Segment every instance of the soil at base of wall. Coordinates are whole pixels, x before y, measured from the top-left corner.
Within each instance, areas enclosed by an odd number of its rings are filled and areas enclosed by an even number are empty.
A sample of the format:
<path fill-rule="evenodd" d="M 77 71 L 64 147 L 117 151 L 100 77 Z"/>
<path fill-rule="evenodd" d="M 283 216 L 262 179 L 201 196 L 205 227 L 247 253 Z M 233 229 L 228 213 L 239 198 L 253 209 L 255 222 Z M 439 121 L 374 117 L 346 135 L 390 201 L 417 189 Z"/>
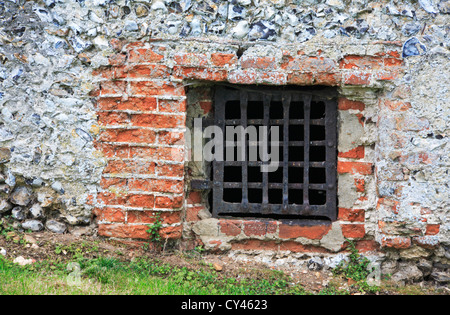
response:
<path fill-rule="evenodd" d="M 273 268 L 261 263 L 249 261 L 237 261 L 226 254 L 218 254 L 200 253 L 196 251 L 182 251 L 174 249 L 159 251 L 150 250 L 144 246 L 129 245 L 115 240 L 100 238 L 96 236 L 75 236 L 71 234 L 56 234 L 48 232 L 32 233 L 23 233 L 15 231 L 11 231 L 0 235 L 0 248 L 6 249 L 6 257 L 11 260 L 21 256 L 26 259 L 31 259 L 35 261 L 68 262 L 75 260 L 77 254 L 81 254 L 85 258 L 111 257 L 123 261 L 130 261 L 135 258 L 143 258 L 156 259 L 161 262 L 180 267 L 186 267 L 191 269 L 208 268 L 212 266 L 215 272 L 219 272 L 225 277 L 247 276 L 252 277 L 263 277 Z M 326 288 L 332 283 L 335 288 L 348 291 L 348 293 L 357 295 L 362 294 L 352 286 L 352 280 L 342 278 L 334 276 L 330 270 L 319 270 L 297 269 L 282 266 L 277 268 L 292 278 L 294 282 L 300 284 L 307 292 L 318 293 Z M 430 295 L 446 293 L 429 286 L 424 286 L 414 289 L 414 294 L 421 294 Z M 375 294 L 379 295 L 405 294 L 403 289 L 389 286 L 389 288 L 383 289 Z"/>

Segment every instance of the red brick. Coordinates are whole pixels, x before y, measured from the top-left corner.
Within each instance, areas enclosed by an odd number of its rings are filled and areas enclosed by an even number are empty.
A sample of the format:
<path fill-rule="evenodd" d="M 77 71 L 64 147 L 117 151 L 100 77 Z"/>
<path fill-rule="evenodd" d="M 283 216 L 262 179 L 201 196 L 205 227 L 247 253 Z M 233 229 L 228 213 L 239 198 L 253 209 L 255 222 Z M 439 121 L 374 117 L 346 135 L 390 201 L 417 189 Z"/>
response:
<path fill-rule="evenodd" d="M 127 180 L 122 178 L 105 178 L 103 177 L 100 181 L 100 187 L 103 189 L 107 189 L 112 188 L 122 190 L 126 188 L 127 186 Z"/>
<path fill-rule="evenodd" d="M 162 239 L 180 239 L 182 235 L 182 226 L 180 225 L 176 226 L 170 226 L 162 228 L 159 232 L 160 235 Z"/>
<path fill-rule="evenodd" d="M 168 83 L 148 81 L 140 81 L 136 82 L 132 81 L 130 84 L 130 91 L 132 95 L 153 96 L 163 95 L 174 96 L 185 96 L 184 86 L 173 83 Z"/>
<path fill-rule="evenodd" d="M 439 233 L 440 229 L 440 224 L 427 224 L 426 229 L 425 235 L 435 235 Z"/>
<path fill-rule="evenodd" d="M 159 111 L 162 112 L 185 112 L 186 110 L 186 101 L 184 100 L 159 100 Z"/>
<path fill-rule="evenodd" d="M 337 169 L 339 174 L 349 173 L 353 174 L 370 175 L 373 173 L 373 165 L 372 163 L 362 162 L 356 162 L 338 161 Z"/>
<path fill-rule="evenodd" d="M 100 83 L 100 96 L 109 95 L 115 95 L 122 96 L 122 95 L 126 94 L 127 84 L 127 82 L 123 81 L 105 81 Z"/>
<path fill-rule="evenodd" d="M 372 240 L 360 240 L 356 241 L 355 247 L 360 253 L 365 252 L 378 251 L 380 247 L 378 243 L 376 241 Z"/>
<path fill-rule="evenodd" d="M 154 216 L 154 212 L 152 211 L 128 211 L 127 214 L 127 222 L 133 224 L 137 223 L 148 224 L 153 224 L 156 220 Z"/>
<path fill-rule="evenodd" d="M 162 65 L 157 65 L 151 64 L 153 65 L 140 65 L 130 66 L 125 69 L 124 70 L 125 76 L 128 78 L 165 78 L 169 75 L 170 75 L 171 70 L 166 66 Z"/>
<path fill-rule="evenodd" d="M 233 237 L 241 234 L 242 228 L 242 221 L 238 220 L 220 220 L 219 223 L 220 228 L 220 232 L 228 236 L 232 236 Z"/>
<path fill-rule="evenodd" d="M 262 236 L 275 233 L 277 229 L 277 222 L 273 221 L 244 221 L 243 224 L 243 230 L 245 235 L 250 236 Z"/>
<path fill-rule="evenodd" d="M 153 63 L 161 61 L 164 59 L 164 56 L 156 52 L 151 49 L 141 48 L 137 49 L 134 49 L 129 52 L 128 62 L 131 63 Z"/>
<path fill-rule="evenodd" d="M 134 191 L 151 192 L 176 193 L 182 193 L 184 190 L 184 180 L 156 179 L 130 179 L 128 182 L 129 189 Z"/>
<path fill-rule="evenodd" d="M 349 69 L 364 70 L 368 70 L 379 69 L 383 67 L 383 58 L 370 56 L 365 56 L 349 55 L 340 60 L 339 65 L 340 69 Z"/>
<path fill-rule="evenodd" d="M 98 234 L 102 236 L 118 238 L 123 238 L 144 239 L 148 239 L 150 235 L 146 232 L 149 229 L 147 225 L 139 225 L 117 224 L 99 224 L 98 229 Z"/>
<path fill-rule="evenodd" d="M 122 205 L 131 207 L 152 208 L 154 207 L 154 195 L 126 194 L 118 194 L 107 192 L 102 192 L 97 195 L 99 201 L 106 205 Z"/>
<path fill-rule="evenodd" d="M 341 224 L 342 233 L 345 238 L 352 238 L 350 239 L 359 238 L 363 238 L 365 235 L 365 226 L 362 224 Z"/>
<path fill-rule="evenodd" d="M 117 98 L 111 97 L 113 98 L 100 98 L 97 103 L 97 107 L 101 110 L 122 110 L 145 111 L 152 111 L 156 110 L 157 106 L 157 102 L 156 98 L 152 97 L 136 98 L 131 98 L 124 100 L 121 98 Z"/>
<path fill-rule="evenodd" d="M 115 145 L 97 142 L 95 145 L 96 149 L 101 151 L 104 156 L 104 157 L 111 158 L 128 158 L 130 155 L 130 149 L 128 145 Z"/>
<path fill-rule="evenodd" d="M 145 143 L 150 144 L 155 142 L 156 138 L 156 132 L 152 130 L 144 129 L 109 129 L 104 131 L 99 135 L 98 140 L 105 142 L 132 143 Z"/>
<path fill-rule="evenodd" d="M 95 212 L 97 216 L 97 220 L 112 223 L 124 223 L 125 221 L 125 211 L 120 209 L 112 208 L 100 208 L 95 210 Z"/>
<path fill-rule="evenodd" d="M 393 236 L 395 237 L 383 236 L 381 240 L 381 246 L 384 247 L 399 249 L 405 249 L 410 247 L 411 245 L 411 240 L 409 237 Z"/>
<path fill-rule="evenodd" d="M 402 67 L 403 65 L 403 60 L 399 58 L 396 58 L 390 57 L 388 58 L 384 58 L 384 66 L 387 67 Z"/>
<path fill-rule="evenodd" d="M 212 55 L 211 53 L 211 62 L 214 66 L 221 67 L 230 66 L 236 64 L 237 60 L 237 56 L 234 54 L 217 53 L 213 53 Z"/>
<path fill-rule="evenodd" d="M 228 73 L 226 70 L 221 70 L 208 68 L 194 67 L 174 67 L 174 74 L 176 78 L 181 79 L 190 79 L 201 80 L 221 82 L 226 81 Z"/>
<path fill-rule="evenodd" d="M 295 71 L 293 72 L 288 74 L 287 81 L 288 84 L 301 85 L 313 85 L 314 83 L 313 73 L 309 72 L 303 72 Z"/>
<path fill-rule="evenodd" d="M 209 113 L 212 109 L 213 103 L 210 101 L 200 101 L 199 104 L 200 108 L 204 109 L 203 110 L 203 114 L 205 115 Z"/>
<path fill-rule="evenodd" d="M 157 174 L 161 176 L 172 177 L 183 177 L 184 175 L 184 164 L 166 164 L 158 163 L 156 170 Z"/>
<path fill-rule="evenodd" d="M 171 209 L 175 209 L 179 208 L 183 206 L 184 198 L 184 196 L 157 196 L 155 199 L 155 208 Z"/>
<path fill-rule="evenodd" d="M 374 73 L 374 78 L 375 80 L 390 81 L 397 79 L 401 74 L 401 72 L 397 71 L 392 70 L 394 69 L 389 69 L 387 70 L 378 70 L 378 71 Z"/>
<path fill-rule="evenodd" d="M 344 73 L 343 76 L 343 84 L 348 85 L 370 85 L 372 77 L 372 73 L 362 72 L 358 72 L 360 73 L 354 72 L 350 72 L 348 73 Z"/>
<path fill-rule="evenodd" d="M 361 178 L 355 178 L 354 180 L 357 193 L 358 192 L 364 192 L 365 190 L 365 180 Z"/>
<path fill-rule="evenodd" d="M 300 57 L 292 58 L 289 62 L 284 68 L 288 71 L 300 71 L 308 73 L 333 73 L 336 69 L 336 62 L 329 58 L 310 56 L 312 57 L 302 56 L 298 56 Z"/>
<path fill-rule="evenodd" d="M 245 57 L 241 58 L 241 68 L 244 69 L 255 68 L 253 69 L 274 70 L 276 67 L 276 61 L 275 57 Z"/>
<path fill-rule="evenodd" d="M 179 53 L 175 55 L 173 59 L 176 63 L 176 64 L 184 66 L 206 66 L 208 63 L 208 59 L 206 55 L 205 54 L 187 53 Z"/>
<path fill-rule="evenodd" d="M 342 97 L 338 99 L 338 109 L 341 110 L 347 110 L 352 109 L 362 111 L 365 109 L 365 105 L 363 102 L 357 101 L 353 101 Z"/>
<path fill-rule="evenodd" d="M 330 231 L 332 225 L 326 225 L 304 226 L 294 225 L 280 224 L 279 229 L 279 237 L 285 239 L 291 239 L 301 237 L 311 239 L 320 239 Z"/>
<path fill-rule="evenodd" d="M 176 162 L 184 162 L 184 148 L 160 147 L 155 148 L 147 147 L 130 147 L 130 158 L 151 158 L 156 160 Z"/>
<path fill-rule="evenodd" d="M 185 115 L 173 115 L 151 114 L 132 114 L 131 117 L 131 124 L 134 126 L 146 127 L 161 128 L 172 128 L 183 127 L 185 124 Z"/>
<path fill-rule="evenodd" d="M 365 157 L 365 147 L 363 146 L 359 146 L 346 152 L 340 152 L 338 153 L 338 157 L 347 158 L 357 159 L 361 159 Z"/>
<path fill-rule="evenodd" d="M 153 195 L 143 195 L 134 194 L 127 196 L 127 198 L 126 205 L 132 207 L 151 208 L 149 209 L 154 208 L 154 204 L 155 198 Z"/>
<path fill-rule="evenodd" d="M 129 115 L 127 113 L 119 112 L 97 112 L 99 124 L 103 126 L 112 125 L 125 125 L 129 123 L 130 121 Z"/>
<path fill-rule="evenodd" d="M 109 160 L 108 163 L 103 172 L 105 174 L 119 174 L 123 173 L 142 174 L 155 174 L 156 163 L 154 162 L 142 160 Z"/>
<path fill-rule="evenodd" d="M 164 145 L 183 145 L 185 144 L 185 140 L 184 136 L 185 136 L 184 132 L 170 131 L 159 131 L 158 134 L 158 143 Z"/>
<path fill-rule="evenodd" d="M 109 79 L 114 80 L 122 78 L 122 72 L 121 70 L 117 71 L 117 67 L 106 66 L 102 66 L 98 68 L 97 68 L 92 71 L 92 75 L 96 77 Z"/>
<path fill-rule="evenodd" d="M 185 221 L 188 222 L 195 222 L 200 221 L 200 217 L 199 219 L 198 214 L 201 210 L 205 209 L 204 206 L 190 206 L 186 208 L 186 212 Z"/>
<path fill-rule="evenodd" d="M 337 86 L 341 84 L 341 77 L 340 73 L 334 72 L 316 72 L 318 73 L 314 73 L 314 84 L 316 85 Z"/>
<path fill-rule="evenodd" d="M 199 191 L 190 191 L 187 199 L 187 203 L 190 204 L 200 204 L 202 201 L 202 193 Z"/>
<path fill-rule="evenodd" d="M 362 209 L 357 209 L 339 208 L 338 215 L 338 219 L 343 221 L 356 222 L 364 222 L 365 220 L 365 211 Z"/>
<path fill-rule="evenodd" d="M 184 160 L 184 148 L 180 148 L 162 147 L 158 147 L 155 156 L 160 160 L 178 162 L 183 162 Z"/>
<path fill-rule="evenodd" d="M 156 212 L 152 211 L 127 211 L 127 223 L 135 223 L 152 224 L 156 222 Z M 172 224 L 180 223 L 181 219 L 181 211 L 175 211 L 173 212 L 159 212 L 160 216 L 161 223 L 169 225 Z"/>

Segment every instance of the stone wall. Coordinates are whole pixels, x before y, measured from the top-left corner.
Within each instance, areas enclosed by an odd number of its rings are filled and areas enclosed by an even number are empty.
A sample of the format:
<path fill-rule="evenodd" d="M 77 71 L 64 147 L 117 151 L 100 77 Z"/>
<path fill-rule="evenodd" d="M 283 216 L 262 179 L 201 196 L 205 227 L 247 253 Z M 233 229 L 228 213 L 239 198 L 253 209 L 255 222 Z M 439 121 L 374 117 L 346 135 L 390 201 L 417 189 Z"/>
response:
<path fill-rule="evenodd" d="M 12 1 L 0 2 L 0 130 L 2 177 L 1 216 L 12 215 L 19 224 L 40 229 L 61 223 L 59 231 L 79 225 L 97 223 L 100 235 L 135 240 L 148 238 L 146 231 L 155 213 L 162 213 L 163 222 L 162 237 L 181 239 L 213 249 L 256 249 L 333 252 L 345 249 L 345 237 L 354 240 L 361 251 L 376 251 L 407 259 L 423 257 L 440 260 L 449 259 L 449 223 L 447 217 L 449 202 L 449 128 L 448 39 L 450 1 L 393 1 L 203 0 L 106 1 L 102 0 Z M 189 102 L 191 87 L 220 83 L 265 85 L 336 86 L 340 95 L 339 106 L 338 221 L 328 226 L 303 227 L 275 221 L 220 220 L 210 218 L 201 192 L 191 191 L 189 164 L 185 163 L 184 132 L 191 108 L 200 107 L 206 115 L 212 104 L 208 94 Z"/>

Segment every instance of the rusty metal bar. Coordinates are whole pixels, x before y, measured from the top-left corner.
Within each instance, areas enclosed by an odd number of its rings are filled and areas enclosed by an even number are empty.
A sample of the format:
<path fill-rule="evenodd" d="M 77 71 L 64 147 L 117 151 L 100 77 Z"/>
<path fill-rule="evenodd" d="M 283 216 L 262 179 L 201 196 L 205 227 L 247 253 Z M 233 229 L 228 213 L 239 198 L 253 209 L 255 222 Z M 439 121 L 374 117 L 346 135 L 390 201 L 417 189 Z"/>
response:
<path fill-rule="evenodd" d="M 288 213 L 288 206 L 289 200 L 288 196 L 289 182 L 288 170 L 289 158 L 289 115 L 291 99 L 291 93 L 283 93 L 282 97 L 283 111 L 284 124 L 283 125 L 283 200 L 282 198 L 283 206 L 283 213 Z"/>
<path fill-rule="evenodd" d="M 248 168 L 247 163 L 249 159 L 247 152 L 247 145 L 246 136 L 245 132 L 241 136 L 241 141 L 240 145 L 243 153 L 243 161 L 241 161 L 242 183 L 242 202 L 243 212 L 247 212 L 249 200 L 248 195 Z M 242 125 L 245 131 L 247 129 L 247 118 L 248 96 L 247 91 L 241 89 L 240 98 L 240 103 L 241 117 Z"/>
<path fill-rule="evenodd" d="M 310 164 L 309 166 L 310 154 L 310 123 L 309 118 L 310 120 L 311 104 L 311 95 L 305 95 L 303 99 L 304 101 L 304 169 L 303 188 L 304 186 L 303 193 L 303 203 L 305 207 L 304 210 L 308 212 L 310 208 L 309 195 L 309 172 Z"/>

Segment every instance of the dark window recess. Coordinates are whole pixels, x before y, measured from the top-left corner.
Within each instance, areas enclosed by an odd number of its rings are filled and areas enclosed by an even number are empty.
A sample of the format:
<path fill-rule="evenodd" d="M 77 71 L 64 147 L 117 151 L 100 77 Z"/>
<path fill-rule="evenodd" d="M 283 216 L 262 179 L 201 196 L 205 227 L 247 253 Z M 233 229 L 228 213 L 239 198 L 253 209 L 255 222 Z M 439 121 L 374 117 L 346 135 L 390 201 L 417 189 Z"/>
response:
<path fill-rule="evenodd" d="M 336 176 L 337 114 L 336 91 L 328 88 L 305 90 L 284 88 L 230 87 L 218 87 L 215 92 L 214 120 L 207 123 L 219 126 L 225 134 L 227 126 L 256 126 L 279 127 L 279 154 L 278 169 L 273 172 L 261 172 L 260 166 L 268 163 L 261 160 L 258 147 L 257 160 L 249 160 L 249 139 L 247 134 L 244 146 L 246 154 L 244 161 L 239 160 L 235 152 L 233 161 L 227 161 L 225 155 L 223 161 L 213 161 L 210 181 L 192 180 L 192 189 L 211 189 L 212 199 L 211 209 L 214 217 L 227 216 L 302 219 L 316 219 L 336 220 L 337 210 L 336 190 L 337 182 Z M 269 140 L 268 148 L 270 154 L 271 144 Z"/>

